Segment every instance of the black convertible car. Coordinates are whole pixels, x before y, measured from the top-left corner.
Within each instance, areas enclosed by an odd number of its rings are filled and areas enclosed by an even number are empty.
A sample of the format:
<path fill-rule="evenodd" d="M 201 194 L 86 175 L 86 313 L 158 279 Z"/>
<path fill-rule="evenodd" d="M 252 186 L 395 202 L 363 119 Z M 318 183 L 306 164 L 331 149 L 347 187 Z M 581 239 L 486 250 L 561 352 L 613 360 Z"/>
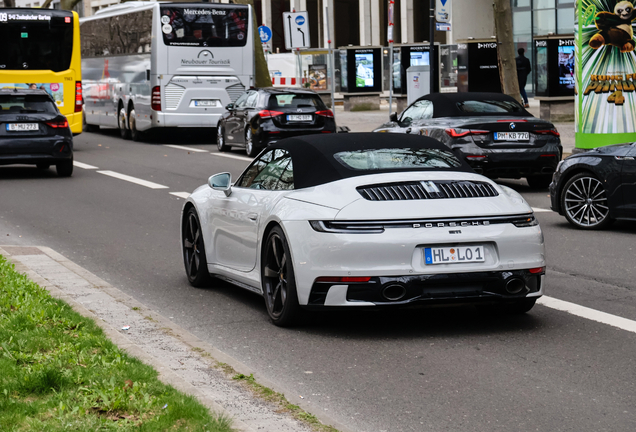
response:
<path fill-rule="evenodd" d="M 559 164 L 550 187 L 551 209 L 566 217 L 574 227 L 584 229 L 598 229 L 606 227 L 615 219 L 636 220 L 636 143 L 602 147 L 583 153 L 572 155 Z"/>
<path fill-rule="evenodd" d="M 528 112 L 512 97 L 497 93 L 436 93 L 421 97 L 407 108 L 399 116 L 392 112 L 389 122 L 376 129 L 374 132 L 385 132 L 419 134 L 429 136 L 444 143 L 467 161 L 475 171 L 491 178 L 526 178 L 531 187 L 540 188 L 547 188 L 562 154 L 562 148 L 559 134 L 552 123 L 534 117 Z"/>

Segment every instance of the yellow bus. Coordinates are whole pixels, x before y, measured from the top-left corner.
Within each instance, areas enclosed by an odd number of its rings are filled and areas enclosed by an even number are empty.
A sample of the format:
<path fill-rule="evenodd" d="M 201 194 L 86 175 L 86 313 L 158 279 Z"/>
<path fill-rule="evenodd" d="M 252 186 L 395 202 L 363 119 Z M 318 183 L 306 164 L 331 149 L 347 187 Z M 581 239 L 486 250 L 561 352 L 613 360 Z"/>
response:
<path fill-rule="evenodd" d="M 76 12 L 59 10 L 16 8 L 14 9 L 0 9 L 0 88 L 38 88 L 47 91 L 55 101 L 61 113 L 67 117 L 72 133 L 77 134 L 82 133 L 82 110 L 83 100 L 82 96 L 79 18 Z"/>

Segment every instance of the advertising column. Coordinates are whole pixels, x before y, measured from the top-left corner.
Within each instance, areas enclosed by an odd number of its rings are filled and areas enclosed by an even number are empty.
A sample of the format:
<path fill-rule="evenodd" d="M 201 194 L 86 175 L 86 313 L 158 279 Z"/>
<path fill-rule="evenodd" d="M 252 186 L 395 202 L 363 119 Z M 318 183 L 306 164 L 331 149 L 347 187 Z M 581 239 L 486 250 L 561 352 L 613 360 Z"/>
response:
<path fill-rule="evenodd" d="M 632 21 L 636 20 L 636 14 L 632 2 L 611 0 L 580 0 L 577 7 L 575 27 L 576 49 L 576 93 L 575 113 L 576 145 L 577 149 L 586 149 L 613 144 L 636 141 L 636 94 L 635 90 L 636 72 L 636 56 L 634 50 L 636 44 L 633 37 Z"/>

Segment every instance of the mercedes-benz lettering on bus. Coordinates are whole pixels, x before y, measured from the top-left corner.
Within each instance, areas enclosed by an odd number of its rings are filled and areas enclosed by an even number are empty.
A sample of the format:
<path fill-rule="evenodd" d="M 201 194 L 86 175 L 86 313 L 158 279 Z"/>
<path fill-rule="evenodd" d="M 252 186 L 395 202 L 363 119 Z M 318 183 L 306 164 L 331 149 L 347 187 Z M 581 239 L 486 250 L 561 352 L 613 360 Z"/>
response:
<path fill-rule="evenodd" d="M 253 83 L 254 71 L 252 26 L 250 22 L 250 7 L 246 5 L 202 3 L 164 3 L 135 1 L 114 6 L 99 11 L 96 15 L 81 20 L 85 110 L 87 126 L 99 125 L 119 128 L 122 137 L 136 139 L 140 133 L 154 127 L 215 127 L 227 104 L 233 102 Z"/>
<path fill-rule="evenodd" d="M 82 98 L 79 19 L 77 13 L 69 11 L 38 9 L 0 9 L 0 88 L 35 88 L 45 90 L 54 100 L 59 110 L 67 119 L 72 132 L 76 134 L 82 132 Z"/>

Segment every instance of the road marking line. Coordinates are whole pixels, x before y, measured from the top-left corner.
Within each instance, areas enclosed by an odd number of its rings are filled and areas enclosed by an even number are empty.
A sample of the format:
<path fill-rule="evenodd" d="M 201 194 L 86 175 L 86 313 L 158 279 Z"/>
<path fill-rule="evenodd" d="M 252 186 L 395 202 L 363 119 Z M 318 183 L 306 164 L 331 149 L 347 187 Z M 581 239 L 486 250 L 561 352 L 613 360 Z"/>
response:
<path fill-rule="evenodd" d="M 535 213 L 538 212 L 552 212 L 552 210 L 548 209 L 538 208 L 532 207 L 532 209 Z"/>
<path fill-rule="evenodd" d="M 155 183 L 130 176 L 111 171 L 106 170 L 104 171 L 96 171 L 101 174 L 102 174 L 123 180 L 133 183 L 137 184 L 153 189 L 165 189 L 169 187 Z"/>
<path fill-rule="evenodd" d="M 241 160 L 250 161 L 250 162 L 254 159 L 247 157 L 239 156 L 230 154 L 214 153 L 210 153 L 211 155 L 229 158 Z"/>
<path fill-rule="evenodd" d="M 576 304 L 546 296 L 543 296 L 538 299 L 537 303 L 550 308 L 562 311 L 584 318 L 613 326 L 636 334 L 636 321 L 631 320 L 589 308 Z"/>
<path fill-rule="evenodd" d="M 177 149 L 185 150 L 193 152 L 210 152 L 207 150 L 201 149 L 183 146 L 177 145 L 165 145 L 163 146 Z"/>
<path fill-rule="evenodd" d="M 168 192 L 172 195 L 176 196 L 180 198 L 187 199 L 191 194 L 187 192 Z"/>
<path fill-rule="evenodd" d="M 99 169 L 98 167 L 83 163 L 81 162 L 75 161 L 74 160 L 73 165 L 79 168 L 88 169 Z"/>

